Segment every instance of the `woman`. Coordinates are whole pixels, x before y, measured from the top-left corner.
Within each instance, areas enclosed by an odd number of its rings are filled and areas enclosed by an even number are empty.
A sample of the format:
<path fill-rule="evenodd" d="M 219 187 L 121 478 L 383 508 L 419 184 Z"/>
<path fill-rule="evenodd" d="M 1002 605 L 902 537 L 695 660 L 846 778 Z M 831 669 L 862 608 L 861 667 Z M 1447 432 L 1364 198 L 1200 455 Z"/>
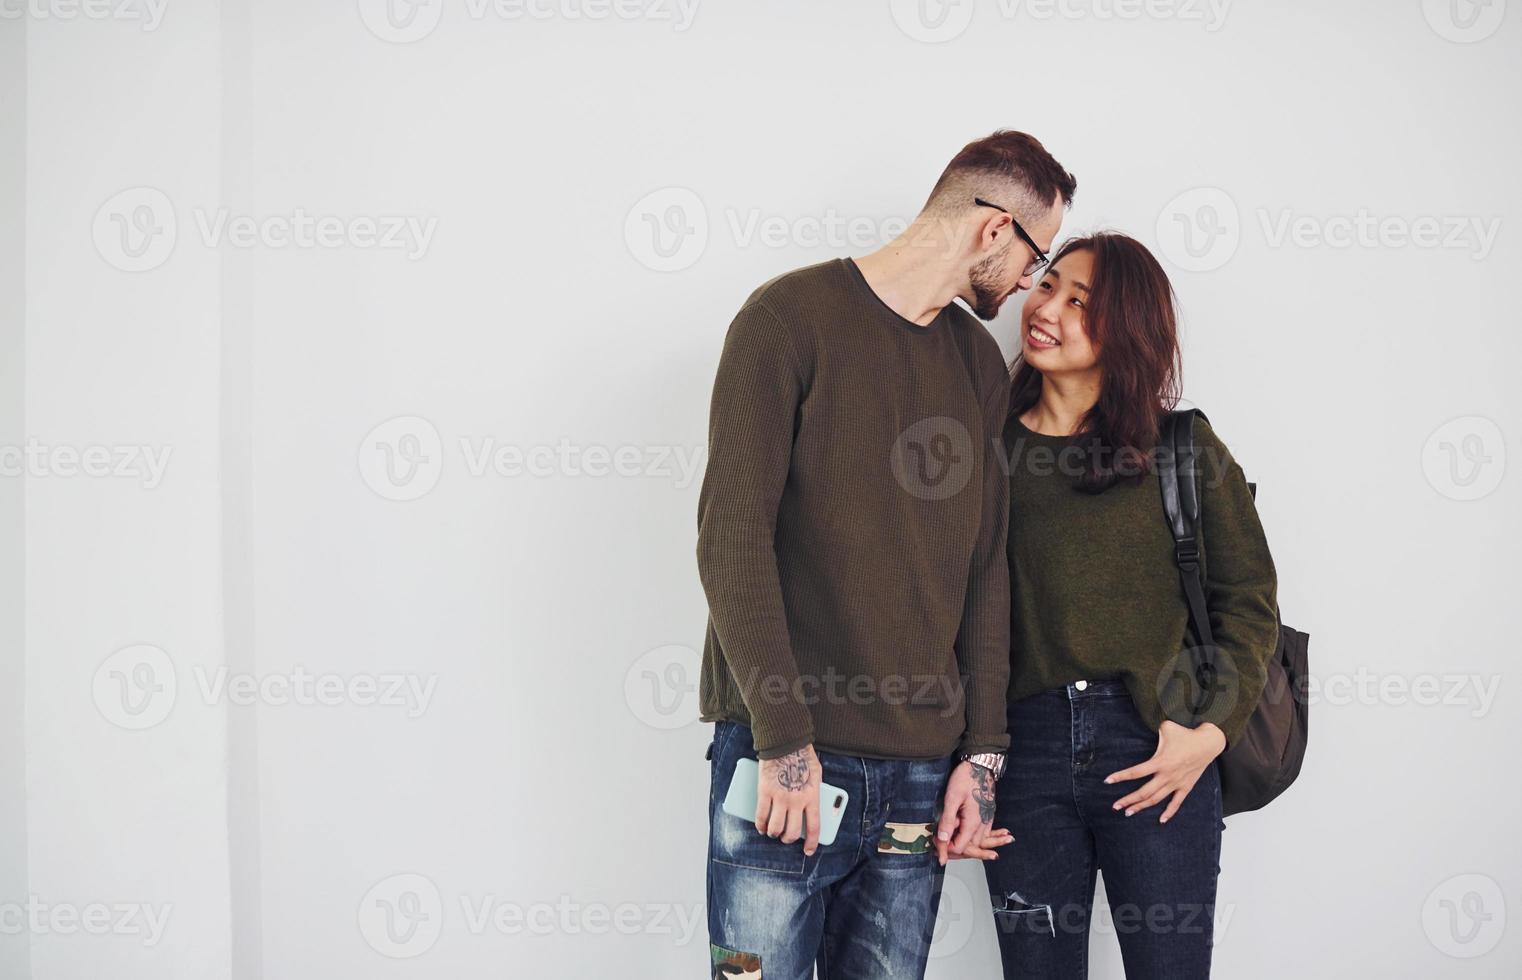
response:
<path fill-rule="evenodd" d="M 1101 871 L 1128 978 L 1208 977 L 1222 822 L 1216 759 L 1240 733 L 1258 698 L 1277 632 L 1273 565 L 1243 472 L 1205 422 L 1196 422 L 1210 618 L 1231 690 L 1218 691 L 1206 722 L 1190 718 L 1175 677 L 1188 669 L 1187 610 L 1152 458 L 1162 418 L 1177 400 L 1179 355 L 1173 295 L 1166 275 L 1145 246 L 1113 232 L 1070 241 L 1061 248 L 1024 304 L 1005 445 L 1011 456 L 1009 555 L 1012 595 L 1011 751 L 1006 775 L 998 783 L 996 824 L 1014 836 L 986 865 L 1006 977 L 1084 977 L 1096 873 Z"/>

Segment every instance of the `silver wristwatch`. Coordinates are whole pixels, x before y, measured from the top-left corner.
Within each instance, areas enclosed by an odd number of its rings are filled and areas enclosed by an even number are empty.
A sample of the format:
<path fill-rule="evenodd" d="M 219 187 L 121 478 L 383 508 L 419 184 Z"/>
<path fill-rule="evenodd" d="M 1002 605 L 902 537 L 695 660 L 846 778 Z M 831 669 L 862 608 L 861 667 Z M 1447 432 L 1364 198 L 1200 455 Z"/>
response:
<path fill-rule="evenodd" d="M 990 771 L 996 781 L 1002 776 L 1006 763 L 1006 755 L 1002 753 L 971 753 L 960 755 L 960 761 L 966 761 Z"/>

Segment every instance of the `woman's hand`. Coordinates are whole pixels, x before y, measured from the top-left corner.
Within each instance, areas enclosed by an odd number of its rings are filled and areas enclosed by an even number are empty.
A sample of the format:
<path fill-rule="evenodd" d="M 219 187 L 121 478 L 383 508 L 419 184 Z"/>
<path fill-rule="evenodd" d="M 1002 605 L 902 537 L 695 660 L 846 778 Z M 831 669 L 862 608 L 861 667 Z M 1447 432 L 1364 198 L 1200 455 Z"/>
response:
<path fill-rule="evenodd" d="M 1112 774 L 1104 781 L 1109 784 L 1152 776 L 1144 785 L 1117 801 L 1112 808 L 1116 810 L 1125 810 L 1128 817 L 1172 797 L 1159 821 L 1165 824 L 1177 811 L 1205 769 L 1227 747 L 1224 733 L 1215 724 L 1207 722 L 1193 729 L 1165 720 L 1160 726 L 1157 750 L 1150 760 Z"/>
<path fill-rule="evenodd" d="M 979 841 L 967 845 L 962 853 L 950 856 L 954 859 L 972 858 L 986 861 L 998 859 L 998 855 L 994 849 L 1012 843 L 1014 839 L 1010 831 L 1006 829 L 994 829 Z"/>

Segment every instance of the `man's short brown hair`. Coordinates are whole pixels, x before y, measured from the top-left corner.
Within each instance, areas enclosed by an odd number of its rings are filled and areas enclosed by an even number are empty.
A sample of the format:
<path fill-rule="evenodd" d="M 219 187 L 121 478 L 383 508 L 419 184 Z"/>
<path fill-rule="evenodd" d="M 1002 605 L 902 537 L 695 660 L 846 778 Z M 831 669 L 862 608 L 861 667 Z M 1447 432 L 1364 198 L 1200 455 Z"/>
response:
<path fill-rule="evenodd" d="M 1062 167 L 1035 138 L 1023 132 L 999 130 L 964 147 L 946 167 L 927 200 L 926 209 L 954 211 L 973 206 L 973 196 L 984 196 L 1029 218 L 1044 213 L 1059 196 L 1064 207 L 1070 206 L 1076 187 L 1076 178 Z M 993 197 L 1002 191 L 1012 194 L 1012 199 L 997 200 Z"/>

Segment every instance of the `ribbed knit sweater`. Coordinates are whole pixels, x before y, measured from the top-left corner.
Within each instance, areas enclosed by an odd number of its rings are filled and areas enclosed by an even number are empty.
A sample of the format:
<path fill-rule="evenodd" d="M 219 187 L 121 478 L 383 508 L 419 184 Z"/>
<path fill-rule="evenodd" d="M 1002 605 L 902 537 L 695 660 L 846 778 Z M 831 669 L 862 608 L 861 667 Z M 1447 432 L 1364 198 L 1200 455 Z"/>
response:
<path fill-rule="evenodd" d="M 846 755 L 892 759 L 934 759 L 952 752 L 1005 750 L 1009 662 L 1009 585 L 1005 550 L 1008 495 L 997 446 L 1006 411 L 1009 384 L 1001 351 L 984 326 L 957 305 L 947 306 L 925 327 L 899 316 L 877 297 L 852 261 L 838 260 L 791 272 L 752 293 L 728 329 L 712 395 L 707 466 L 699 500 L 698 566 L 710 609 L 700 688 L 702 718 L 749 724 L 761 759 L 776 758 L 806 745 Z"/>
<path fill-rule="evenodd" d="M 1008 544 L 1012 594 L 1012 669 L 1009 694 L 1011 702 L 1080 680 L 1122 679 L 1142 717 L 1155 730 L 1166 717 L 1190 725 L 1186 699 L 1189 694 L 1188 613 L 1155 471 L 1138 482 L 1125 480 L 1096 495 L 1076 489 L 1074 475 L 1082 469 L 1084 455 L 1065 438 L 1033 432 L 1012 414 L 1003 437 L 1009 454 L 1011 511 Z M 1194 427 L 1201 495 L 1201 546 L 1212 631 L 1221 654 L 1219 691 L 1205 720 L 1218 724 L 1233 745 L 1262 694 L 1266 662 L 1275 650 L 1277 631 L 1275 568 L 1244 472 L 1206 421 L 1197 419 Z"/>

